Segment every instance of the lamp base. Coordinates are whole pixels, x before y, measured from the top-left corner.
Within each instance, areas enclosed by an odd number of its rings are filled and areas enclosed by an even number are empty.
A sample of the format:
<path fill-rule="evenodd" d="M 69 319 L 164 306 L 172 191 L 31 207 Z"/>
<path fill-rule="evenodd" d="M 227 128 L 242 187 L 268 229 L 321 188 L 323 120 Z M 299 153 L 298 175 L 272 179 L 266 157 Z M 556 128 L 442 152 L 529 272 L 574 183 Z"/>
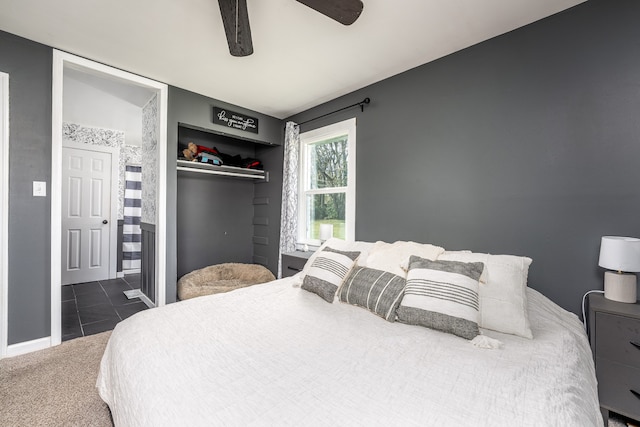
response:
<path fill-rule="evenodd" d="M 606 271 L 604 278 L 604 295 L 606 299 L 626 303 L 636 303 L 637 295 L 637 283 L 635 274 L 617 273 L 618 272 Z"/>

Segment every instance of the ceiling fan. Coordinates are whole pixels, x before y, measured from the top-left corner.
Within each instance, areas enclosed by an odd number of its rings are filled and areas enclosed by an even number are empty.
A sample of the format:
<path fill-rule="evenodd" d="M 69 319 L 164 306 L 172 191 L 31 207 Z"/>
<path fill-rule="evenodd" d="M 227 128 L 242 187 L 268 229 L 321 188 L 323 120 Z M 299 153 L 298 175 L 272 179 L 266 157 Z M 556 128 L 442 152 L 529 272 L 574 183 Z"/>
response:
<path fill-rule="evenodd" d="M 233 56 L 247 56 L 253 54 L 253 48 L 246 0 L 218 0 L 230 53 Z M 357 20 L 363 9 L 363 4 L 361 0 L 297 0 L 297 1 L 338 22 L 344 25 L 350 25 Z"/>

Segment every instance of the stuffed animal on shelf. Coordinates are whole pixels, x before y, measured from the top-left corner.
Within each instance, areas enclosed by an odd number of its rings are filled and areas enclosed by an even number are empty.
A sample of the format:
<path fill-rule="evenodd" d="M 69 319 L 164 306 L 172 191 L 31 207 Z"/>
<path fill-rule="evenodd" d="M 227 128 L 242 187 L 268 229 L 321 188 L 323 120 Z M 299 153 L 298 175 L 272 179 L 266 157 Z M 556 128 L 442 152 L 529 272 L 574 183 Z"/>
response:
<path fill-rule="evenodd" d="M 199 152 L 198 147 L 195 143 L 191 142 L 189 142 L 187 148 L 183 150 L 183 154 L 186 159 L 192 161 L 197 161 L 198 154 Z"/>

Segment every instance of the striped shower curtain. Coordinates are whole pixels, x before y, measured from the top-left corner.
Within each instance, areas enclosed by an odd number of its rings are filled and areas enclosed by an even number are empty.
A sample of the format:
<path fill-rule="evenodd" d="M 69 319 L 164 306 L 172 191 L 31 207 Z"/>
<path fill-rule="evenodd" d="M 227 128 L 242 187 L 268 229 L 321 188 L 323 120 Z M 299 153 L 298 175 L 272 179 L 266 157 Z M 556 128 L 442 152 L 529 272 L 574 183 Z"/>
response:
<path fill-rule="evenodd" d="M 123 243 L 123 263 L 122 267 L 124 272 L 128 270 L 139 270 L 141 267 L 141 230 L 140 226 L 141 218 L 141 193 L 142 179 L 141 166 L 126 165 L 125 176 L 124 210 Z"/>

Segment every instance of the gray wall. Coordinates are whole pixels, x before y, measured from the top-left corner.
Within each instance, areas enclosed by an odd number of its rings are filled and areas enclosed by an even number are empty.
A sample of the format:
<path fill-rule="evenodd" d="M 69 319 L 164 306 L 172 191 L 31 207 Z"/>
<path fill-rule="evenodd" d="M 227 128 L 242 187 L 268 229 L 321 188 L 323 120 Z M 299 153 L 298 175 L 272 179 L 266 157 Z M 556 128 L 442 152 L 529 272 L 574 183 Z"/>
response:
<path fill-rule="evenodd" d="M 10 116 L 9 191 L 8 282 L 8 345 L 50 336 L 50 199 L 46 197 L 32 197 L 32 181 L 45 181 L 50 192 L 51 160 L 51 87 L 52 50 L 46 46 L 0 31 L 0 70 L 9 74 L 9 112 Z"/>
<path fill-rule="evenodd" d="M 357 240 L 387 240 L 407 239 L 438 244 L 446 248 L 530 256 L 533 260 L 528 283 L 562 306 L 578 314 L 583 293 L 590 289 L 602 289 L 603 271 L 597 266 L 600 237 L 608 234 L 640 237 L 640 169 L 637 165 L 640 154 L 640 2 L 631 0 L 592 0 L 577 7 L 383 81 L 294 117 L 299 122 L 370 97 L 373 103 L 362 114 L 356 109 L 305 125 L 302 131 L 357 115 Z"/>
<path fill-rule="evenodd" d="M 221 177 L 198 173 L 178 172 L 177 253 L 177 276 L 179 277 L 193 270 L 210 265 L 226 262 L 234 262 L 251 263 L 253 251 L 252 238 L 252 224 L 253 212 L 252 203 L 254 182 L 247 180 Z"/>
<path fill-rule="evenodd" d="M 282 121 L 278 119 L 171 86 L 169 91 L 167 207 L 167 302 L 175 301 L 177 278 L 194 269 L 221 262 L 252 262 L 254 253 L 253 232 L 252 220 L 254 216 L 253 202 L 257 188 L 279 188 L 282 181 L 268 184 L 255 184 L 249 181 L 185 172 L 176 173 L 176 158 L 178 151 L 178 143 L 195 142 L 201 145 L 216 146 L 223 152 L 233 155 L 254 156 L 263 161 L 264 167 L 272 176 L 281 176 L 282 160 Z M 225 108 L 259 118 L 259 134 L 244 132 L 213 124 L 213 105 Z M 204 132 L 192 131 L 183 128 L 178 132 L 179 123 L 203 129 L 229 133 L 237 138 L 246 138 L 257 142 L 235 141 Z M 279 225 L 280 200 L 265 213 L 268 223 Z M 274 252 L 277 266 L 277 237 L 267 248 L 259 248 L 267 253 Z M 273 259 L 269 258 L 267 264 L 273 272 Z M 272 232 L 273 226 L 269 226 L 267 230 L 258 230 L 265 233 Z"/>

